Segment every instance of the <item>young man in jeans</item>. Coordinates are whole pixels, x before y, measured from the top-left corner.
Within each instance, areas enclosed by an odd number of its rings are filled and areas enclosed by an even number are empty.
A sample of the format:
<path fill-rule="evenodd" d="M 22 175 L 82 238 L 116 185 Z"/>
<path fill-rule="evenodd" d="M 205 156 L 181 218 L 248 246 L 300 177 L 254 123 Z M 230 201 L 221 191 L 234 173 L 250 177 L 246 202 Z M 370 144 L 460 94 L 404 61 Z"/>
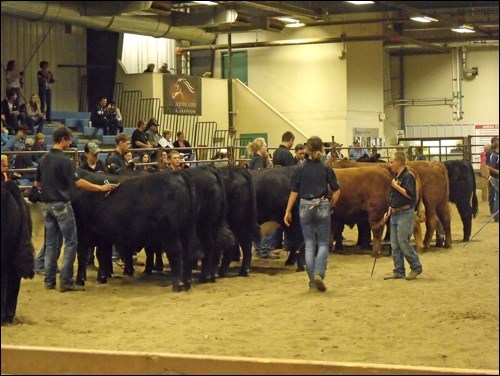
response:
<path fill-rule="evenodd" d="M 65 127 L 58 127 L 53 134 L 54 147 L 40 159 L 36 175 L 35 186 L 41 189 L 42 210 L 46 232 L 45 241 L 45 288 L 55 289 L 56 281 L 58 240 L 61 234 L 64 239 L 65 246 L 60 276 L 60 292 L 84 290 L 83 286 L 75 285 L 73 277 L 73 266 L 76 256 L 77 239 L 76 222 L 70 200 L 70 187 L 73 183 L 77 187 L 86 191 L 103 192 L 109 191 L 115 188 L 116 184 L 97 185 L 80 178 L 76 172 L 71 160 L 63 152 L 68 149 L 72 141 L 72 131 Z"/>

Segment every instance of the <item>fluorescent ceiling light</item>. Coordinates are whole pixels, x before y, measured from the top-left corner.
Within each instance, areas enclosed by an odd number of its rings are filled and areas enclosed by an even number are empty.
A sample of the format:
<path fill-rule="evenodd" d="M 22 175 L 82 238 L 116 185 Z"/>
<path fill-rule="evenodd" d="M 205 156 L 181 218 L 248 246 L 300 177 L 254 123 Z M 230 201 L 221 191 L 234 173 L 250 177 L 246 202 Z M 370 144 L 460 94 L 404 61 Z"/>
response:
<path fill-rule="evenodd" d="M 195 3 L 205 5 L 218 5 L 218 3 L 213 1 L 192 1 Z"/>
<path fill-rule="evenodd" d="M 348 2 L 356 5 L 372 4 L 375 2 L 373 1 L 346 1 Z"/>
<path fill-rule="evenodd" d="M 410 17 L 410 19 L 419 22 L 427 23 L 432 22 L 436 22 L 439 20 L 426 16 L 413 16 L 415 17 Z"/>
<path fill-rule="evenodd" d="M 297 19 L 284 17 L 279 17 L 278 20 L 288 23 L 295 23 L 300 22 Z"/>
<path fill-rule="evenodd" d="M 458 33 L 475 33 L 475 31 L 471 26 L 465 25 L 463 25 L 458 28 L 452 28 L 451 30 Z"/>
<path fill-rule="evenodd" d="M 284 26 L 286 27 L 297 28 L 305 26 L 305 24 L 301 22 L 297 21 L 293 23 L 289 23 Z"/>

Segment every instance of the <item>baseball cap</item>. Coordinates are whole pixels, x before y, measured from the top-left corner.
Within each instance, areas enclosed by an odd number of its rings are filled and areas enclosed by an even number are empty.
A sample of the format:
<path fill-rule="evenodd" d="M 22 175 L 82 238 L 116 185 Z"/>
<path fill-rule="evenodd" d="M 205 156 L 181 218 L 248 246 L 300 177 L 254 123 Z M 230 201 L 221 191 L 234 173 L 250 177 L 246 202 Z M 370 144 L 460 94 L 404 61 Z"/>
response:
<path fill-rule="evenodd" d="M 34 139 L 30 138 L 27 138 L 25 141 L 25 145 L 28 146 L 33 146 L 34 144 Z"/>
<path fill-rule="evenodd" d="M 89 153 L 89 152 L 94 155 L 101 151 L 101 148 L 100 150 L 95 142 L 90 142 L 86 144 L 84 148 L 85 153 Z"/>

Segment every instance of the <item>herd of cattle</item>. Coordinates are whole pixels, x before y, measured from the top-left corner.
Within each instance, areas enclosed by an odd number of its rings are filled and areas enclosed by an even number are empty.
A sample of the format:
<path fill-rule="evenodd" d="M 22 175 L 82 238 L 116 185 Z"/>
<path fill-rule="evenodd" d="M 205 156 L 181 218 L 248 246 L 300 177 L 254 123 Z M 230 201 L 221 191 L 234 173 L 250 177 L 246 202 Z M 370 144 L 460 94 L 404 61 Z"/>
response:
<path fill-rule="evenodd" d="M 276 222 L 283 227 L 290 252 L 285 265 L 297 264 L 297 270 L 304 270 L 303 242 L 297 204 L 292 215 L 293 220 L 290 227 L 284 226 L 283 219 L 289 195 L 290 182 L 296 166 L 254 171 L 232 166 L 219 168 L 207 165 L 174 172 L 148 173 L 140 176 L 112 175 L 78 170 L 80 177 L 97 184 L 120 183 L 116 189 L 108 193 L 86 192 L 75 187 L 71 190 L 71 200 L 76 218 L 78 239 L 76 283 L 84 284 L 86 279 L 86 265 L 89 247 L 96 247 L 98 264 L 97 281 L 104 284 L 112 271 L 112 246 L 117 247 L 123 260 L 124 274 L 134 275 L 133 254 L 144 247 L 146 254 L 145 273 L 151 273 L 155 265 L 154 259 L 166 252 L 172 274 L 172 287 L 175 292 L 191 288 L 193 267 L 201 260 L 199 282 L 213 282 L 217 276 L 224 277 L 231 262 L 242 259 L 239 275 L 247 276 L 251 268 L 252 242 L 260 241 L 260 225 L 266 222 Z M 468 241 L 471 234 L 471 221 L 478 211 L 474 171 L 468 161 L 431 162 L 408 162 L 418 181 L 420 199 L 414 233 L 418 250 L 428 248 L 439 220 L 443 226 L 445 234 L 444 247 L 450 247 L 451 240 L 449 200 L 456 204 L 463 223 L 463 240 Z M 337 249 L 342 247 L 341 229 L 343 225 L 358 225 L 359 232 L 358 244 L 369 248 L 373 233 L 372 251 L 375 256 L 379 253 L 385 224 L 383 217 L 388 208 L 390 182 L 392 175 L 387 165 L 346 161 L 331 161 L 341 188 L 340 198 L 332 214 L 332 227 Z M 31 242 L 31 220 L 20 190 L 10 182 L 2 182 L 2 324 L 12 322 L 15 312 L 21 278 L 33 277 L 33 246 Z M 423 242 L 419 231 L 424 215 L 427 230 Z"/>

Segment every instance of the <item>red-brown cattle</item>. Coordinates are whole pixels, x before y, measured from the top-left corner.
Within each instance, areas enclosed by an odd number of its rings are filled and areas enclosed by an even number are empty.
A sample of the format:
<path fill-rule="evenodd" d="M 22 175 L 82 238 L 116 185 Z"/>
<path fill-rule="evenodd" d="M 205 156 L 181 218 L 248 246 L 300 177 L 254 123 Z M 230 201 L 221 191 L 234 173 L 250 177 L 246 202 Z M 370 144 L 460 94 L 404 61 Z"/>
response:
<path fill-rule="evenodd" d="M 393 176 L 386 167 L 372 164 L 369 166 L 354 168 L 339 168 L 335 169 L 335 173 L 339 182 L 342 193 L 337 203 L 332 216 L 332 220 L 343 223 L 350 224 L 356 223 L 366 212 L 368 216 L 368 222 L 373 234 L 372 254 L 379 255 L 381 248 L 381 240 L 385 223 L 384 218 L 384 213 L 388 210 L 389 202 L 390 182 Z M 421 250 L 422 246 L 421 237 L 416 236 L 417 249 Z"/>
<path fill-rule="evenodd" d="M 380 195 L 370 199 L 373 200 L 378 200 L 384 203 L 385 207 L 384 212 L 389 208 L 389 203 L 390 182 L 392 178 L 392 174 L 387 164 L 376 164 L 369 162 L 358 162 L 346 160 L 341 160 L 335 161 L 329 160 L 328 162 L 335 170 L 337 177 L 342 170 L 361 169 L 360 174 L 366 168 L 372 168 L 376 167 L 380 170 L 384 171 L 385 180 L 377 181 L 377 184 L 387 184 L 383 187 L 375 187 L 375 179 L 372 183 L 369 179 L 372 179 L 371 173 L 363 178 L 362 174 L 356 183 L 360 185 L 359 187 L 354 187 L 346 192 L 347 198 L 351 200 L 350 196 L 357 195 L 370 195 L 375 192 Z M 417 252 L 422 252 L 424 248 L 424 243 L 422 239 L 422 235 L 420 226 L 420 222 L 425 221 L 426 213 L 422 199 L 423 196 L 422 183 L 419 175 L 413 168 L 408 169 L 414 174 L 416 181 L 417 204 L 414 222 L 414 234 Z M 374 235 L 372 251 L 375 251 L 375 235 L 371 221 L 370 226 Z M 345 222 L 341 220 L 337 222 L 341 222 L 352 225 L 357 221 Z M 359 200 L 353 200 L 354 209 Z M 341 186 L 342 191 L 344 194 L 345 187 Z M 365 209 L 370 216 L 370 209 Z"/>
<path fill-rule="evenodd" d="M 426 233 L 423 243 L 425 249 L 430 248 L 432 237 L 437 226 L 438 220 L 442 222 L 445 232 L 445 236 L 444 247 L 447 248 L 451 246 L 451 236 L 450 211 L 448 202 L 449 198 L 449 181 L 447 169 L 443 163 L 434 161 L 430 162 L 426 161 L 410 161 L 406 164 L 419 175 L 422 186 L 422 197 L 425 208 Z M 355 162 L 347 160 L 329 162 L 333 167 L 342 168 L 357 166 L 370 166 L 372 163 Z M 416 240 L 421 234 L 420 224 L 414 223 L 414 233 Z"/>
<path fill-rule="evenodd" d="M 443 163 L 432 161 L 433 162 L 423 161 L 411 161 L 406 163 L 419 174 L 422 184 L 422 196 L 426 211 L 426 232 L 424 240 L 424 245 L 425 249 L 429 248 L 434 233 L 439 219 L 444 227 L 445 235 L 444 247 L 447 248 L 451 246 L 452 239 L 451 238 L 450 211 L 448 202 L 449 198 L 449 181 L 447 169 Z"/>

